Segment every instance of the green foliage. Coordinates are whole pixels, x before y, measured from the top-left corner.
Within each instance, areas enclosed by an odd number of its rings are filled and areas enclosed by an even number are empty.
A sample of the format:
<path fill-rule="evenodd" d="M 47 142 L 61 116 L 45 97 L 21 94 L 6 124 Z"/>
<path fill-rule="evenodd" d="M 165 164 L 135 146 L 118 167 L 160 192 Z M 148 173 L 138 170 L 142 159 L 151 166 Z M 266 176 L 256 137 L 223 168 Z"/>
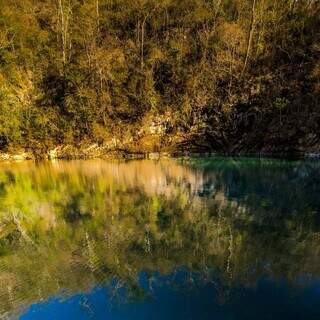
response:
<path fill-rule="evenodd" d="M 319 87 L 319 1 L 289 1 L 259 0 L 253 9 L 251 1 L 163 0 L 134 1 L 128 0 L 100 0 L 18 1 L 0 1 L 0 149 L 18 146 L 44 150 L 56 144 L 80 144 L 84 141 L 104 143 L 113 136 L 123 140 L 119 133 L 123 124 L 133 133 L 133 141 L 141 139 L 136 129 L 151 115 L 160 116 L 167 111 L 171 116 L 171 144 L 180 133 L 192 144 L 194 137 L 203 136 L 211 149 L 235 144 L 234 138 L 255 131 L 257 136 L 278 126 L 278 108 L 272 108 L 278 96 L 286 100 L 291 109 L 281 116 L 281 122 L 299 125 L 308 121 L 310 131 L 317 129 L 316 117 L 310 118 L 310 113 L 318 115 Z M 190 104 L 186 110 L 186 100 Z"/>

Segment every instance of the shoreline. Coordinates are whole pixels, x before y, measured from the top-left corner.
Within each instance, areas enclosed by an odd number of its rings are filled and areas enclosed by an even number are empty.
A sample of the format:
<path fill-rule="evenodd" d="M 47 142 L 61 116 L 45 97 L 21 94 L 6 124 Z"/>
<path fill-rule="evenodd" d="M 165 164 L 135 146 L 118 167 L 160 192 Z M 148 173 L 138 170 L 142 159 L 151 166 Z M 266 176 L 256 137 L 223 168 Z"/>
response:
<path fill-rule="evenodd" d="M 73 149 L 73 152 L 67 152 L 57 153 L 52 150 L 47 153 L 39 154 L 36 155 L 30 152 L 12 153 L 0 152 L 0 162 L 12 162 L 31 161 L 54 160 L 88 160 L 93 159 L 116 160 L 133 160 L 144 159 L 155 160 L 169 158 L 186 158 L 209 157 L 236 157 L 286 159 L 290 160 L 311 159 L 320 159 L 320 152 L 294 152 L 290 153 L 286 152 L 281 153 L 279 152 L 275 153 L 269 152 L 233 153 L 209 152 L 192 152 L 180 151 L 168 152 L 164 151 L 154 152 L 132 152 L 124 150 L 101 150 L 98 152 L 89 152 L 88 148 L 84 150 L 80 149 Z"/>

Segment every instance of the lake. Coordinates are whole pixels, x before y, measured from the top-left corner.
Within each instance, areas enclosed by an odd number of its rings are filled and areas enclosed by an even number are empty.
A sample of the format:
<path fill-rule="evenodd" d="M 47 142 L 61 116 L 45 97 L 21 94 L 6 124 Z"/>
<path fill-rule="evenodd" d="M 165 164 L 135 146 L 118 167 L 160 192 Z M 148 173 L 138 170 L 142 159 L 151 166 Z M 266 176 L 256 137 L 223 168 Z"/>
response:
<path fill-rule="evenodd" d="M 83 319 L 139 320 L 144 319 L 217 319 L 221 320 L 280 319 L 320 319 L 320 162 L 315 160 L 292 161 L 281 159 L 205 157 L 182 159 L 116 161 L 91 160 L 7 163 L 0 164 L 0 319 L 46 320 Z"/>

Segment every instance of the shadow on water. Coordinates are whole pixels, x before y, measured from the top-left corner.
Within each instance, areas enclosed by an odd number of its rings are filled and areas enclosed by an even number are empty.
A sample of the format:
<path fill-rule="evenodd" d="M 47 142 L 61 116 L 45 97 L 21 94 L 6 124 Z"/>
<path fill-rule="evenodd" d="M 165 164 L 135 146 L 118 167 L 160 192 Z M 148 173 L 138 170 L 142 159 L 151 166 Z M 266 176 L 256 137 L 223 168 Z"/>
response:
<path fill-rule="evenodd" d="M 213 319 L 319 319 L 320 263 L 320 163 L 314 160 L 289 161 L 282 159 L 226 158 L 219 157 L 175 160 L 115 162 L 95 161 L 65 161 L 0 165 L 0 318 L 52 319 L 53 315 L 61 319 L 143 319 Z"/>

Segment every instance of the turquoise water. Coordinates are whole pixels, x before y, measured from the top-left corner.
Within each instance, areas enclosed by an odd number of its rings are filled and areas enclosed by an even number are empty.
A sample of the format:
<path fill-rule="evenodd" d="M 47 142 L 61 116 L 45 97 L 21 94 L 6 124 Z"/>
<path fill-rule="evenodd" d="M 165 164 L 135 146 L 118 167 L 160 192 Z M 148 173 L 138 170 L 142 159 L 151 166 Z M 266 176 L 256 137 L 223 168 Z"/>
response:
<path fill-rule="evenodd" d="M 320 319 L 320 162 L 313 160 L 290 161 L 278 159 L 225 158 L 219 157 L 160 161 L 144 160 L 124 162 L 82 161 L 32 162 L 1 164 L 0 169 L 0 319 L 228 319 Z"/>

